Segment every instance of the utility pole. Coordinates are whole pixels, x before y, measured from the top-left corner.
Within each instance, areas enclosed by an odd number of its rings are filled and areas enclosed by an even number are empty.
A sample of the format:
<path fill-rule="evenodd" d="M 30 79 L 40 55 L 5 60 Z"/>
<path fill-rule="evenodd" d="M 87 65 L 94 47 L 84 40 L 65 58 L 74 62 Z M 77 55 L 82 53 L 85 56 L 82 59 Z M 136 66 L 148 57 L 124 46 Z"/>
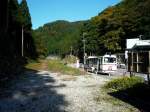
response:
<path fill-rule="evenodd" d="M 22 25 L 22 47 L 21 45 L 22 51 L 22 58 L 24 55 L 24 30 Z"/>
<path fill-rule="evenodd" d="M 86 59 L 85 54 L 85 40 L 86 42 L 85 37 L 86 33 L 83 33 L 83 41 L 82 39 L 83 43 L 83 48 L 84 52 L 83 56 L 84 62 L 84 66 L 86 64 L 86 60 L 85 57 Z"/>
<path fill-rule="evenodd" d="M 83 40 L 84 48 L 84 66 L 85 64 L 85 39 Z"/>

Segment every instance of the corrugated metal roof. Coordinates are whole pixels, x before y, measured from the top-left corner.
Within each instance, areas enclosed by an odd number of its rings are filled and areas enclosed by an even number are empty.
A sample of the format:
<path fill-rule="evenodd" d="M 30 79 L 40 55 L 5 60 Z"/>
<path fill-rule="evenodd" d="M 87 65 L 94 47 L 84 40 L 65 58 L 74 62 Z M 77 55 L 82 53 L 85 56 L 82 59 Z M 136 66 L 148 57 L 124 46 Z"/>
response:
<path fill-rule="evenodd" d="M 135 44 L 136 44 L 139 39 L 140 38 L 135 38 L 133 39 L 127 39 L 126 46 L 127 49 L 132 49 Z"/>
<path fill-rule="evenodd" d="M 150 40 L 141 40 L 138 38 L 134 38 L 136 39 L 127 39 L 127 49 L 130 50 L 130 49 L 134 49 L 139 48 L 137 49 L 143 48 L 141 49 L 146 48 L 150 48 Z"/>
<path fill-rule="evenodd" d="M 99 58 L 96 56 L 90 56 L 87 58 Z"/>

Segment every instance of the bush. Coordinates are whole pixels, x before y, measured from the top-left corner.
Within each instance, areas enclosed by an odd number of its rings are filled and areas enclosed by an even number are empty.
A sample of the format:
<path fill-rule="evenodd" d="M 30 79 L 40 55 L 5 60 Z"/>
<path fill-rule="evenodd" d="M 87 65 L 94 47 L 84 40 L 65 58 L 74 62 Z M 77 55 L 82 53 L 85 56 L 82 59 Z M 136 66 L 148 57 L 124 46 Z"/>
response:
<path fill-rule="evenodd" d="M 141 84 L 145 81 L 141 78 L 139 77 L 122 77 L 124 78 L 115 79 L 107 83 L 104 87 L 108 89 L 111 88 L 112 89 L 119 90 L 123 90 L 134 87 L 136 85 Z"/>
<path fill-rule="evenodd" d="M 68 63 L 73 64 L 71 63 L 76 63 L 77 57 L 76 57 L 72 55 L 68 55 L 70 56 L 66 56 L 63 60 L 64 63 Z"/>

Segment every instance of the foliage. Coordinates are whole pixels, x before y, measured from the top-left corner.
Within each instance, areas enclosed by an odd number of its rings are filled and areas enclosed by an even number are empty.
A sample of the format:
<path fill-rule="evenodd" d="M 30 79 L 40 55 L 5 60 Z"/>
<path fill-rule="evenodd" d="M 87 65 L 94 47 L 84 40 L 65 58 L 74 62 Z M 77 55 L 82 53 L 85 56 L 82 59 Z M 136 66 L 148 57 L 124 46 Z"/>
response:
<path fill-rule="evenodd" d="M 19 70 L 20 72 L 26 62 L 26 58 L 35 58 L 36 50 L 35 52 L 34 42 L 30 32 L 31 32 L 31 20 L 29 11 L 26 0 L 23 0 L 19 5 L 17 0 L 2 0 L 0 4 L 0 9 L 1 7 L 0 14 L 1 17 L 0 22 L 0 69 L 1 67 L 0 72 L 1 78 L 6 78 L 4 77 L 10 78 L 15 77 Z M 24 49 L 25 55 L 23 58 L 21 55 L 22 37 L 21 33 L 22 31 L 22 27 L 23 23 L 26 28 L 24 34 Z M 26 10 L 21 10 L 24 9 Z M 24 21 L 27 20 L 29 21 Z"/>
<path fill-rule="evenodd" d="M 135 38 L 142 34 L 145 37 L 142 39 L 149 39 L 150 35 L 150 24 L 149 26 L 150 19 L 150 15 L 149 11 L 150 9 L 149 4 L 150 6 L 150 1 L 141 0 L 122 0 L 119 4 L 107 8 L 96 16 L 87 21 L 75 22 L 71 23 L 66 21 L 58 21 L 51 23 L 46 24 L 42 27 L 41 27 L 34 31 L 37 43 L 41 45 L 40 47 L 37 47 L 39 53 L 46 55 L 51 54 L 60 55 L 63 57 L 71 53 L 71 47 L 73 50 L 73 55 L 74 55 L 78 56 L 81 60 L 83 57 L 83 38 L 86 40 L 85 43 L 85 49 L 87 54 L 90 55 L 102 55 L 106 53 L 107 52 L 117 53 L 118 52 L 124 52 L 126 48 L 126 39 L 129 38 Z M 83 36 L 85 33 L 84 38 Z M 39 41 L 42 40 L 44 41 Z"/>
<path fill-rule="evenodd" d="M 124 78 L 115 79 L 109 82 L 105 85 L 105 88 L 108 88 L 109 90 L 109 88 L 117 90 L 124 90 L 130 88 L 131 88 L 138 84 L 142 84 L 144 81 L 142 78 L 138 77 L 122 77 Z"/>
<path fill-rule="evenodd" d="M 21 18 L 20 16 L 21 20 L 20 19 L 21 27 L 23 28 L 21 28 L 24 32 L 23 31 L 24 37 L 24 53 L 26 57 L 35 58 L 37 56 L 35 47 L 33 37 L 31 28 L 32 26 L 31 17 L 30 15 L 28 6 L 26 0 L 22 0 L 22 1 L 19 6 L 19 10 L 21 13 Z"/>
<path fill-rule="evenodd" d="M 31 16 L 30 15 L 28 6 L 26 0 L 22 0 L 22 3 L 21 1 L 19 9 L 21 12 L 21 20 L 20 21 L 23 27 L 25 27 L 27 29 L 31 29 L 32 25 L 31 20 Z"/>
<path fill-rule="evenodd" d="M 70 55 L 66 56 L 63 60 L 63 61 L 68 64 L 71 63 L 69 64 L 75 63 L 76 63 L 76 62 L 78 58 L 72 55 Z"/>
<path fill-rule="evenodd" d="M 111 52 L 110 51 L 113 53 L 120 52 L 124 52 L 124 51 L 126 47 L 126 39 L 129 38 L 135 38 L 142 34 L 145 37 L 142 39 L 149 39 L 150 35 L 149 33 L 150 31 L 150 24 L 149 26 L 150 18 L 150 14 L 148 13 L 150 9 L 149 4 L 150 6 L 150 1 L 141 0 L 122 0 L 120 3 L 114 6 L 109 7 L 100 13 L 96 16 L 91 18 L 91 20 L 87 23 L 85 25 L 83 31 L 87 33 L 86 37 L 86 47 L 87 51 L 85 51 L 89 54 L 101 55 L 107 52 Z"/>
<path fill-rule="evenodd" d="M 104 87 L 104 89 L 110 97 L 116 98 L 120 100 L 124 101 L 137 107 L 138 108 L 143 110 L 144 111 L 149 111 L 150 108 L 147 108 L 150 103 L 150 99 L 149 97 L 150 91 L 150 87 L 149 85 L 145 83 L 143 79 L 138 77 L 134 77 L 128 78 L 130 77 L 126 77 L 124 78 L 116 79 L 107 83 Z M 142 105 L 139 105 L 140 104 Z"/>
<path fill-rule="evenodd" d="M 78 52 L 77 48 L 76 50 L 76 45 L 78 44 L 78 40 L 81 38 L 80 33 L 82 27 L 84 22 L 81 21 L 77 22 L 59 21 L 54 21 L 56 22 L 49 23 L 44 25 L 44 26 L 37 29 L 32 33 L 34 33 L 34 37 L 36 42 L 37 48 L 38 53 L 42 55 L 47 55 L 51 54 L 55 55 L 59 55 L 63 57 L 65 57 L 65 55 L 70 54 L 72 52 L 72 54 L 76 55 Z M 72 48 L 72 51 L 71 50 Z"/>
<path fill-rule="evenodd" d="M 41 38 L 41 36 L 34 32 L 32 32 L 32 34 L 35 44 L 37 53 L 39 56 L 40 57 L 45 57 L 48 53 L 47 46 L 46 48 L 45 40 Z"/>

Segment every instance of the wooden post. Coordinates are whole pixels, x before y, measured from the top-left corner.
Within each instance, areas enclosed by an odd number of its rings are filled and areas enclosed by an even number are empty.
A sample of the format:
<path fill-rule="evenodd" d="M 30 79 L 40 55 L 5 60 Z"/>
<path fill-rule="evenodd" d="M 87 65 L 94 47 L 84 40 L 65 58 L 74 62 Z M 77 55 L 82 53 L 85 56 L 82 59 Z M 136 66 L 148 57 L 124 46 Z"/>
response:
<path fill-rule="evenodd" d="M 130 77 L 134 76 L 133 75 L 133 51 L 131 51 L 131 66 Z"/>
<path fill-rule="evenodd" d="M 149 62 L 148 67 L 148 71 L 147 78 L 149 86 L 150 84 L 150 75 L 149 77 L 150 69 L 150 51 L 148 51 L 149 53 L 148 52 L 149 57 L 148 55 L 149 59 L 148 58 Z"/>
<path fill-rule="evenodd" d="M 139 63 L 138 65 L 139 59 L 138 52 L 136 53 L 137 59 L 137 64 L 136 62 L 137 66 L 136 65 L 137 68 L 137 72 L 139 72 Z"/>
<path fill-rule="evenodd" d="M 97 69 L 96 74 L 97 76 L 100 66 L 99 68 L 100 61 L 99 63 L 99 59 L 98 57 L 97 64 Z"/>

